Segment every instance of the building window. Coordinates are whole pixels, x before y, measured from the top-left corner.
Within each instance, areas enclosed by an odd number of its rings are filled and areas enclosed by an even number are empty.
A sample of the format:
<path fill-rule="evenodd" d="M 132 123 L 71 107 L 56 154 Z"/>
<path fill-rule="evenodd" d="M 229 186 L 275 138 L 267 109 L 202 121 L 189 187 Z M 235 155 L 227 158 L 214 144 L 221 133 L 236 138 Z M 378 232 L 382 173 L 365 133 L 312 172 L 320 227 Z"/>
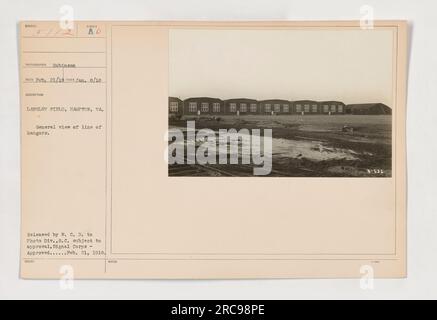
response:
<path fill-rule="evenodd" d="M 326 113 L 330 112 L 329 111 L 329 105 L 324 105 L 323 107 L 323 111 Z"/>
<path fill-rule="evenodd" d="M 257 112 L 257 104 L 253 103 L 251 104 L 250 105 L 250 111 L 254 113 Z"/>
<path fill-rule="evenodd" d="M 236 112 L 237 110 L 237 104 L 235 103 L 230 103 L 230 112 Z"/>
<path fill-rule="evenodd" d="M 284 113 L 288 113 L 290 109 L 289 110 L 289 105 L 288 104 L 284 104 L 283 107 L 283 111 Z"/>
<path fill-rule="evenodd" d="M 170 112 L 178 112 L 178 102 L 170 102 Z"/>
<path fill-rule="evenodd" d="M 213 112 L 217 113 L 220 112 L 220 103 L 213 103 Z"/>
<path fill-rule="evenodd" d="M 336 105 L 331 105 L 331 112 L 336 112 Z"/>
<path fill-rule="evenodd" d="M 207 103 L 202 103 L 201 106 L 201 111 L 204 112 L 209 112 L 209 104 Z"/>
<path fill-rule="evenodd" d="M 298 113 L 302 112 L 302 105 L 301 104 L 297 104 L 296 107 L 296 112 L 300 112 Z"/>
<path fill-rule="evenodd" d="M 338 111 L 339 113 L 343 113 L 343 105 L 338 105 Z"/>
<path fill-rule="evenodd" d="M 311 112 L 310 111 L 310 105 L 309 104 L 305 104 L 304 107 L 304 111 L 307 113 Z"/>
<path fill-rule="evenodd" d="M 279 113 L 281 111 L 280 104 L 274 104 L 274 111 Z"/>
<path fill-rule="evenodd" d="M 245 103 L 241 103 L 240 106 L 240 112 L 247 112 L 247 104 Z"/>
<path fill-rule="evenodd" d="M 197 103 L 195 102 L 190 102 L 189 105 L 189 112 L 197 112 Z"/>
<path fill-rule="evenodd" d="M 265 111 L 266 113 L 270 113 L 271 111 L 271 104 L 265 104 Z"/>
<path fill-rule="evenodd" d="M 317 104 L 313 104 L 312 107 L 312 111 L 313 113 L 317 113 L 318 111 L 318 105 Z"/>

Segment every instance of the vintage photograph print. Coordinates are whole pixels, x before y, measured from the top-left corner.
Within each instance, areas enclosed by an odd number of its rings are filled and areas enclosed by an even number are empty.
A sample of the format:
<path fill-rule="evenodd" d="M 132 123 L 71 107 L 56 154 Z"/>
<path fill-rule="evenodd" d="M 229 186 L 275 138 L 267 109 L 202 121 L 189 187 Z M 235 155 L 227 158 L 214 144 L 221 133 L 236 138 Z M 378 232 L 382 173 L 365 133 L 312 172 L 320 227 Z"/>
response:
<path fill-rule="evenodd" d="M 396 53 L 393 30 L 381 28 L 366 30 L 355 27 L 338 29 L 302 27 L 278 29 L 231 29 L 227 28 L 207 29 L 171 29 L 169 40 L 169 93 L 168 176 L 267 177 L 392 177 L 392 119 L 394 96 Z"/>

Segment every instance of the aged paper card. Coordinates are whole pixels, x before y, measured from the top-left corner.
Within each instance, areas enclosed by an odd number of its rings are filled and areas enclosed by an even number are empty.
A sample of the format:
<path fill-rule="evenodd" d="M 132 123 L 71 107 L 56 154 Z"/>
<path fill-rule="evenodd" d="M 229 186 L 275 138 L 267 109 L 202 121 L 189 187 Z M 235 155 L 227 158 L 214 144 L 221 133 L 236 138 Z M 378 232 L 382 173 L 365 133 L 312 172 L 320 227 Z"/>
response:
<path fill-rule="evenodd" d="M 114 22 L 84 21 L 65 27 L 56 22 L 27 21 L 20 24 L 20 63 L 22 126 L 22 233 L 21 276 L 30 279 L 58 278 L 69 272 L 79 279 L 152 278 L 172 279 L 273 278 L 356 278 L 368 274 L 383 278 L 406 277 L 406 165 L 405 144 L 407 24 L 401 21 L 379 21 L 371 28 L 361 28 L 359 22 Z"/>

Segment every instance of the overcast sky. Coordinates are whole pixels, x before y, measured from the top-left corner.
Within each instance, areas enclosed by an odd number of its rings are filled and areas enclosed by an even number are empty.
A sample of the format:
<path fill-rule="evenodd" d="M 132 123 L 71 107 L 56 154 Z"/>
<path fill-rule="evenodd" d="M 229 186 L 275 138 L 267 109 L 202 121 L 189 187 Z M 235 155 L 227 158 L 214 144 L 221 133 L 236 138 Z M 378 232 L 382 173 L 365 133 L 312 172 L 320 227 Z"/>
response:
<path fill-rule="evenodd" d="M 243 97 L 260 99 L 278 98 L 292 100 L 306 99 L 323 100 L 339 100 L 349 103 L 382 102 L 392 107 L 393 77 L 394 33 L 389 29 L 366 30 L 274 30 L 202 30 L 172 29 L 170 33 L 170 95 L 182 98 L 201 96 L 209 96 L 223 99 Z"/>

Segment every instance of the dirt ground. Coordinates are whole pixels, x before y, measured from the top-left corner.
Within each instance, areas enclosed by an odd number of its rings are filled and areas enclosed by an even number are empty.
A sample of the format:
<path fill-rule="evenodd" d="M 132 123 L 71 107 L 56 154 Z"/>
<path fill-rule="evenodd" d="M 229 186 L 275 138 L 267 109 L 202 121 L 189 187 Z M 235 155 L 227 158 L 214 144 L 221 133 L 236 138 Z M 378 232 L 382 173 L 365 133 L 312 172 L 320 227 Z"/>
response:
<path fill-rule="evenodd" d="M 272 129 L 273 139 L 273 169 L 270 176 L 297 177 L 390 177 L 392 160 L 392 119 L 390 115 L 289 115 L 263 116 L 220 116 L 219 120 L 208 116 L 200 117 L 185 117 L 179 120 L 169 119 L 169 127 L 186 127 L 186 121 L 191 120 L 196 121 L 196 130 L 207 128 L 214 130 L 223 129 Z M 170 165 L 169 170 L 169 176 L 252 176 L 252 165 Z"/>

